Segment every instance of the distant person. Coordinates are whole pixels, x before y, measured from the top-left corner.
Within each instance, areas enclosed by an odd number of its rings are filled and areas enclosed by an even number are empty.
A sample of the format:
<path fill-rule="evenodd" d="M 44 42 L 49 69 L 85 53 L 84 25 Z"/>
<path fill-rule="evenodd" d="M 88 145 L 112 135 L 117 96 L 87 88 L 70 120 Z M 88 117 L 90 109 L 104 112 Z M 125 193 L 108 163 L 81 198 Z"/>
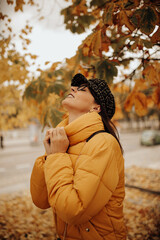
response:
<path fill-rule="evenodd" d="M 3 150 L 4 146 L 3 139 L 4 141 L 3 135 L 0 135 L 0 146 Z"/>
<path fill-rule="evenodd" d="M 115 111 L 115 103 L 114 98 L 106 82 L 97 78 L 88 80 L 81 74 L 76 74 L 72 80 L 70 94 L 63 100 L 62 104 L 68 111 L 69 115 L 58 126 L 47 131 L 45 136 L 44 143 L 46 154 L 37 159 L 33 168 L 31 176 L 31 193 L 34 204 L 41 209 L 52 207 L 55 219 L 55 223 L 57 234 L 57 239 L 66 240 L 126 240 L 126 233 L 123 216 L 123 202 L 125 194 L 124 183 L 124 162 L 121 145 L 116 135 L 116 130 L 111 121 Z"/>

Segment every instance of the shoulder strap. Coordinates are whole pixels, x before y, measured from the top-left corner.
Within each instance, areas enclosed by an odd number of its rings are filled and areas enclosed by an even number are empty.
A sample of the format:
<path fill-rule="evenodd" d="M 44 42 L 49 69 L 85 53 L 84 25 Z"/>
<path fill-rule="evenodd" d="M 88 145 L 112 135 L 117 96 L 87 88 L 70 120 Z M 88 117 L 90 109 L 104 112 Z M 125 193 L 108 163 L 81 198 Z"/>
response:
<path fill-rule="evenodd" d="M 100 130 L 95 132 L 85 140 L 87 141 L 85 142 L 88 142 L 91 138 L 97 134 L 103 132 L 107 132 L 104 130 Z"/>

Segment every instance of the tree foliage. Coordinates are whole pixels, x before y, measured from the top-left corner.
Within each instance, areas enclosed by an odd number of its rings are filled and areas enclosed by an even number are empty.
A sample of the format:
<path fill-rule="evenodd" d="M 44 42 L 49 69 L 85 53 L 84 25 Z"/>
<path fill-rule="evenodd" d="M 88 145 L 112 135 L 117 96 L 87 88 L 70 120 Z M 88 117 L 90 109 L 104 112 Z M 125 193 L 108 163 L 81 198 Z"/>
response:
<path fill-rule="evenodd" d="M 126 112 L 134 112 L 139 116 L 145 116 L 152 109 L 159 113 L 160 105 L 160 64 L 159 60 L 160 42 L 160 5 L 158 0 L 88 0 L 76 0 L 68 1 L 68 7 L 62 9 L 61 13 L 64 17 L 64 23 L 67 29 L 74 33 L 80 34 L 90 29 L 90 32 L 78 48 L 76 54 L 71 58 L 66 60 L 62 63 L 53 63 L 51 68 L 41 72 L 40 77 L 34 80 L 27 86 L 24 96 L 38 106 L 41 123 L 44 125 L 56 124 L 63 111 L 60 107 L 60 103 L 64 95 L 70 84 L 71 78 L 79 71 L 88 78 L 95 77 L 101 78 L 107 81 L 115 95 L 117 103 L 115 119 L 119 119 L 123 117 Z M 16 0 L 15 11 L 23 11 L 24 0 Z M 13 4 L 13 1 L 6 1 L 10 4 Z M 28 1 L 29 4 L 34 4 L 33 1 Z M 2 13 L 0 18 L 6 18 Z"/>
<path fill-rule="evenodd" d="M 4 37 L 1 33 L 0 35 L 0 116 L 1 114 L 0 121 L 0 130 L 5 130 L 20 127 L 24 127 L 31 118 L 36 117 L 36 109 L 32 105 L 29 109 L 27 102 L 22 99 L 23 92 L 26 84 L 29 80 L 29 72 L 27 69 L 29 65 L 24 56 L 17 52 L 13 43 L 12 42 L 12 36 L 8 33 L 8 37 Z M 23 31 L 21 36 L 23 36 Z"/>

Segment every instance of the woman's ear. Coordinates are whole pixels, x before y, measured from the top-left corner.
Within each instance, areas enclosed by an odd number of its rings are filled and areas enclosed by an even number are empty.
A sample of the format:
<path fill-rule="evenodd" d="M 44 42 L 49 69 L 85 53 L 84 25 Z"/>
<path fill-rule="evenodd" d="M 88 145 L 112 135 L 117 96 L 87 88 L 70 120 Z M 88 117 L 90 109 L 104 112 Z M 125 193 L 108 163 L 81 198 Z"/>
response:
<path fill-rule="evenodd" d="M 97 105 L 92 108 L 92 111 L 94 111 L 98 113 L 101 112 L 101 109 L 100 105 L 97 104 Z"/>

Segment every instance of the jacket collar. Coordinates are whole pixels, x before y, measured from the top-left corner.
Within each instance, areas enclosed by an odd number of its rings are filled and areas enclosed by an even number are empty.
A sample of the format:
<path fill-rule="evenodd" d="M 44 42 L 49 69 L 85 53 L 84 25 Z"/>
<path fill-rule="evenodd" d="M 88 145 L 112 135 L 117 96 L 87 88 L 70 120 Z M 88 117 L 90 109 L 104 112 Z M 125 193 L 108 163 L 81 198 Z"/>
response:
<path fill-rule="evenodd" d="M 88 113 L 84 114 L 69 124 L 68 123 L 68 117 L 59 124 L 58 127 L 63 126 L 69 139 L 70 145 L 70 146 L 86 140 L 89 136 L 95 132 L 100 130 L 104 130 L 104 126 L 100 115 L 99 114 L 95 112 L 90 112 L 92 113 Z"/>

